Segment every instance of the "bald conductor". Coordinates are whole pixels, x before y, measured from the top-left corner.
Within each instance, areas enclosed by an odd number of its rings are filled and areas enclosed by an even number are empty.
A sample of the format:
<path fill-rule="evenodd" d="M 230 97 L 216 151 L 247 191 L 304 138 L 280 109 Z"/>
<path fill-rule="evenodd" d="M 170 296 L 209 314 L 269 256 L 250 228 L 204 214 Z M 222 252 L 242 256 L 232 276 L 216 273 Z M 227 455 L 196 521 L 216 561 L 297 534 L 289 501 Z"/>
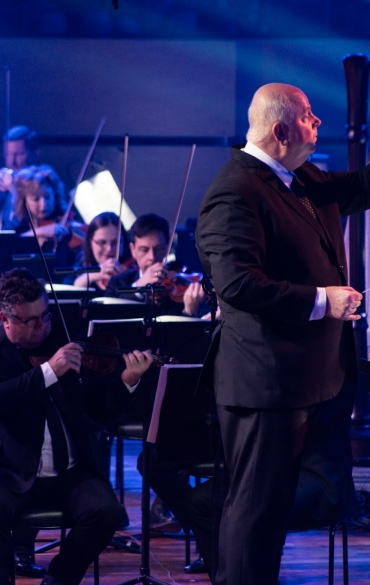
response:
<path fill-rule="evenodd" d="M 247 144 L 232 148 L 232 158 L 220 171 L 206 193 L 199 212 L 197 244 L 202 262 L 216 289 L 222 313 L 222 321 L 214 338 L 206 371 L 211 371 L 227 464 L 231 478 L 221 524 L 219 569 L 216 580 L 217 585 L 276 585 L 289 514 L 293 505 L 300 464 L 307 441 L 322 414 L 320 406 L 340 393 L 352 393 L 357 371 L 352 322 L 361 318 L 356 313 L 363 295 L 348 285 L 341 216 L 364 211 L 370 206 L 370 166 L 353 173 L 323 172 L 306 160 L 315 150 L 321 120 L 313 113 L 307 96 L 297 87 L 273 82 L 257 90 L 250 105 Z"/>

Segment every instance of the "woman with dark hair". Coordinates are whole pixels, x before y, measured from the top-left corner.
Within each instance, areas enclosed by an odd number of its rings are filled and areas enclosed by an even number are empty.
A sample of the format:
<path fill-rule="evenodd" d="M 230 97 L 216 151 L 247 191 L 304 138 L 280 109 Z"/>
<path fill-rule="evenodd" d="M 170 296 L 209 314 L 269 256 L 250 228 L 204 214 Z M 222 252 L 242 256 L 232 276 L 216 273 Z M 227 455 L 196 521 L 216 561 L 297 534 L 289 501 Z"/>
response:
<path fill-rule="evenodd" d="M 85 286 L 89 285 L 98 290 L 105 290 L 109 279 L 113 276 L 124 272 L 128 269 L 125 264 L 131 257 L 129 243 L 127 233 L 121 223 L 120 251 L 118 260 L 116 260 L 117 241 L 118 231 L 118 216 L 112 212 L 103 212 L 95 217 L 88 226 L 81 261 L 81 265 L 100 265 L 100 272 L 94 273 L 83 273 L 76 278 L 74 282 L 75 286 Z"/>

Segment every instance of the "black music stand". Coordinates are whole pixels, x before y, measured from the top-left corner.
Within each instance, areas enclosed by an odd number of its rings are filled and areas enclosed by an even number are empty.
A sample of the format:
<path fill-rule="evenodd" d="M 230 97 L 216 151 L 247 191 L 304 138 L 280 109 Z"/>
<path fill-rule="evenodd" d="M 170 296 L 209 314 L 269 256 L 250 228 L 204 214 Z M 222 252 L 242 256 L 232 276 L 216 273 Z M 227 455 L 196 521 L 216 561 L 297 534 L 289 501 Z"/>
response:
<path fill-rule="evenodd" d="M 223 504 L 228 484 L 228 477 L 223 463 L 224 459 L 217 418 L 213 401 L 213 394 L 203 391 L 193 393 L 198 384 L 202 365 L 169 364 L 162 366 L 158 382 L 151 421 L 147 438 L 147 442 L 156 444 L 157 455 L 159 460 L 170 461 L 177 459 L 188 460 L 190 470 L 199 463 L 203 466 L 212 462 L 214 480 L 212 501 L 213 509 L 213 563 L 212 570 L 213 582 L 216 574 L 218 563 L 218 536 Z"/>
<path fill-rule="evenodd" d="M 0 230 L 0 248 L 1 252 L 0 259 L 0 273 L 7 271 L 18 266 L 14 261 L 13 255 L 26 255 L 38 253 L 37 245 L 32 238 L 18 236 L 14 230 Z M 40 276 L 44 277 L 43 271 Z"/>
<path fill-rule="evenodd" d="M 150 494 L 149 471 L 149 457 L 148 446 L 145 439 L 147 435 L 152 406 L 154 399 L 149 397 L 147 408 L 147 413 L 144 413 L 143 420 L 143 439 L 142 462 L 143 466 L 142 477 L 142 497 L 141 501 L 142 515 L 141 559 L 139 575 L 137 577 L 121 583 L 118 585 L 132 585 L 140 583 L 151 585 L 170 585 L 154 578 L 150 574 Z M 141 319 L 136 319 L 132 320 L 127 320 L 109 321 L 109 330 L 112 331 L 112 326 L 114 322 L 119 324 L 120 339 L 125 328 L 127 335 L 123 335 L 125 345 L 129 339 L 131 347 L 133 342 L 133 338 L 129 336 L 130 334 L 139 342 L 139 337 L 143 337 L 147 333 L 148 320 L 145 324 Z M 97 323 L 93 321 L 89 325 L 88 335 L 91 336 L 96 330 Z M 134 346 L 141 347 L 146 344 L 146 350 L 150 345 L 148 337 L 143 341 Z M 97 322 L 101 324 L 107 324 L 107 322 Z M 154 331 L 154 321 L 152 324 Z"/>
<path fill-rule="evenodd" d="M 160 371 L 150 424 L 147 437 L 147 442 L 156 444 L 158 458 L 163 461 L 183 460 L 193 462 L 214 462 L 215 448 L 210 432 L 210 412 L 209 397 L 206 392 L 194 393 L 198 383 L 202 366 L 201 364 L 165 364 Z"/>
<path fill-rule="evenodd" d="M 108 331 L 118 338 L 122 347 L 130 347 L 142 350 L 151 349 L 154 353 L 159 347 L 161 352 L 175 358 L 181 363 L 203 363 L 209 347 L 211 322 L 200 319 L 182 316 L 160 316 L 156 318 L 155 323 L 150 326 L 141 319 L 94 319 L 89 322 L 88 336 L 96 332 L 103 332 Z"/>

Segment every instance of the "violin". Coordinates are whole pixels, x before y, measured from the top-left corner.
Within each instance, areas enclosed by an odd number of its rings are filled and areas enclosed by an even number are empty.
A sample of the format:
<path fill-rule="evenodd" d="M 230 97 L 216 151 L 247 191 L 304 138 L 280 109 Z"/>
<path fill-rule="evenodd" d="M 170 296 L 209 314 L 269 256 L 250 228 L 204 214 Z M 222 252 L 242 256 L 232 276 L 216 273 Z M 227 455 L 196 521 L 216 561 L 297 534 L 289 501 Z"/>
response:
<path fill-rule="evenodd" d="M 190 284 L 200 282 L 203 277 L 202 273 L 197 272 L 189 273 L 184 272 L 185 267 L 181 266 L 181 270 L 177 269 L 172 266 L 177 263 L 171 262 L 165 268 L 165 277 L 162 283 L 167 289 L 164 293 L 158 293 L 158 302 L 160 298 L 160 295 L 165 296 L 169 296 L 170 299 L 177 303 L 182 303 L 184 300 L 184 295 Z"/>
<path fill-rule="evenodd" d="M 89 341 L 75 340 L 71 341 L 78 344 L 83 348 L 82 359 L 82 364 L 86 369 L 104 376 L 112 373 L 116 368 L 119 360 L 123 353 L 128 353 L 133 350 L 128 350 L 120 347 L 118 339 L 113 334 L 106 332 L 100 332 L 89 337 Z M 57 340 L 53 343 L 48 343 L 47 347 L 36 348 L 35 352 L 30 356 L 30 360 L 33 366 L 36 367 L 44 363 L 63 345 L 64 342 L 58 343 Z M 164 364 L 163 358 L 158 354 L 152 354 L 153 362 L 160 366 Z"/>
<path fill-rule="evenodd" d="M 88 225 L 79 222 L 73 221 L 68 221 L 66 225 L 71 235 L 69 239 L 67 244 L 70 249 L 75 252 L 80 249 L 85 239 Z M 54 219 L 45 219 L 38 222 L 38 226 L 35 228 L 37 236 L 41 241 L 40 242 L 41 246 L 46 240 L 54 238 L 54 229 L 53 231 L 53 235 L 48 236 L 44 233 L 42 228 L 46 226 L 53 226 L 58 225 L 58 221 Z M 32 230 L 27 231 L 22 234 L 21 233 L 22 237 L 33 236 Z"/>

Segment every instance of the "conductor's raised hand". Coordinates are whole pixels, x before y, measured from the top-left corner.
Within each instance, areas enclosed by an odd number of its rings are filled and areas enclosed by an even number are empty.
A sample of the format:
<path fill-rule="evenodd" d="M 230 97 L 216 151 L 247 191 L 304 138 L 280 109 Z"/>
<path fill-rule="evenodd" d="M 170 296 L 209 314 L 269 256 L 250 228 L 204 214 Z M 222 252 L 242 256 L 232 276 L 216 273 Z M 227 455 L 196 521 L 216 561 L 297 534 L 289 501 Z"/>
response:
<path fill-rule="evenodd" d="M 80 373 L 82 348 L 77 344 L 72 342 L 67 344 L 59 349 L 48 361 L 49 364 L 52 368 L 55 374 L 58 378 L 64 374 L 70 369 Z"/>
<path fill-rule="evenodd" d="M 325 316 L 346 321 L 360 320 L 361 316 L 355 313 L 361 304 L 362 294 L 356 291 L 354 288 L 347 286 L 337 287 L 334 286 L 330 287 L 326 287 L 327 302 L 326 307 Z"/>
<path fill-rule="evenodd" d="M 130 386 L 134 386 L 139 381 L 141 377 L 150 366 L 153 361 L 153 356 L 150 350 L 143 351 L 135 350 L 127 354 L 123 354 L 123 358 L 126 365 L 126 369 L 122 373 L 121 378 L 124 383 Z"/>

